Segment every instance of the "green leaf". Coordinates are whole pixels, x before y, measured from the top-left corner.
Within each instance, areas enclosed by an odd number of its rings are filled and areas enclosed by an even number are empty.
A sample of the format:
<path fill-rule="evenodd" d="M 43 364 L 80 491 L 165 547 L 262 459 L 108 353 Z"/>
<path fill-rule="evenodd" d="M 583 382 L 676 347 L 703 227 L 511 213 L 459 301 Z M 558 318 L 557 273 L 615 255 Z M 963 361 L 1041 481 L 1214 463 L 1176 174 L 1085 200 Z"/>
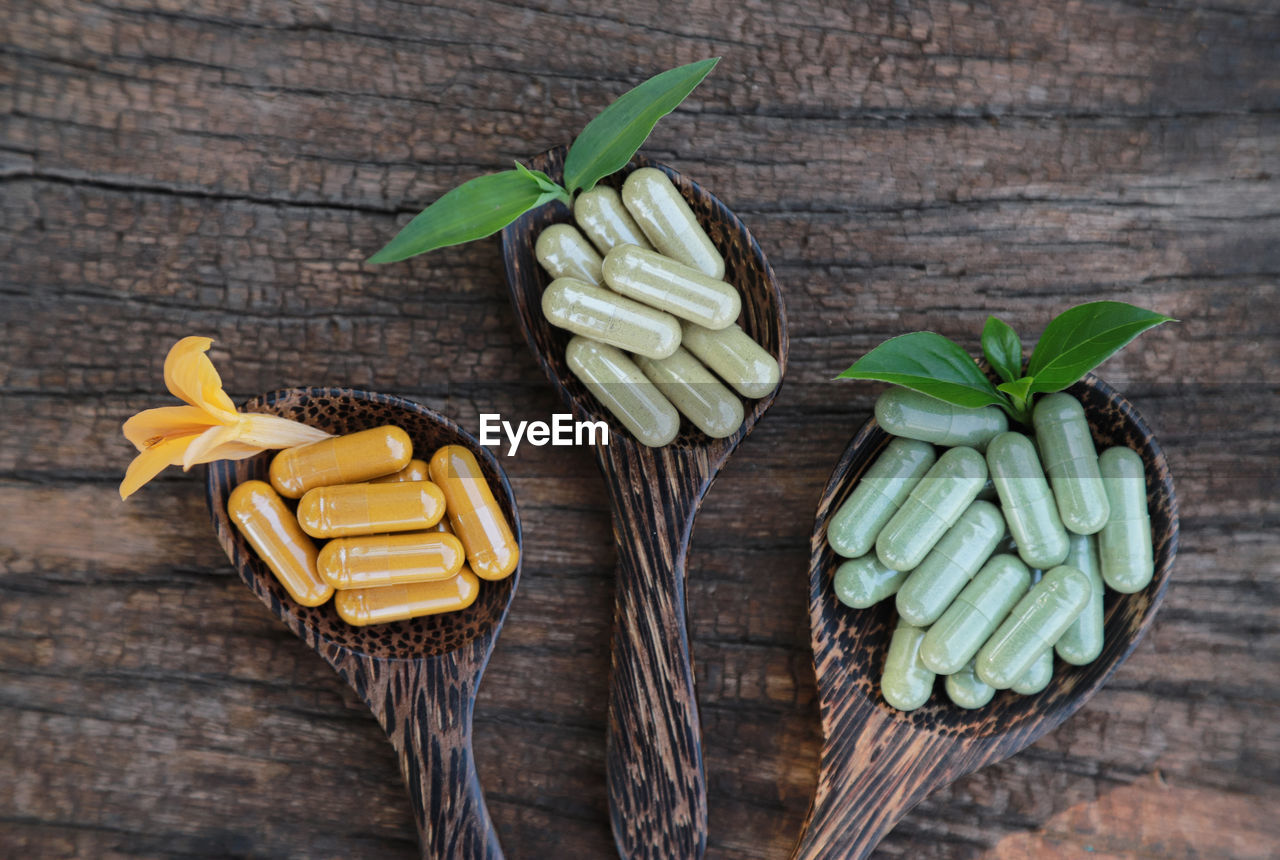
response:
<path fill-rule="evenodd" d="M 569 191 L 590 190 L 602 178 L 624 167 L 651 132 L 657 121 L 677 107 L 714 67 L 720 58 L 710 58 L 660 73 L 624 94 L 592 120 L 572 143 L 566 158 L 564 172 L 565 186 Z"/>
<path fill-rule="evenodd" d="M 996 390 L 974 361 L 961 347 L 945 337 L 932 332 L 916 332 L 892 338 L 876 347 L 840 374 L 839 378 L 869 379 L 894 383 L 960 406 L 974 408 L 990 405 L 1008 406 L 1007 402 Z"/>
<path fill-rule="evenodd" d="M 563 194 L 567 204 L 571 203 L 566 190 L 556 183 L 544 172 L 530 169 L 518 161 L 515 161 L 516 170 L 538 184 L 543 191 L 553 193 L 558 196 Z"/>
<path fill-rule="evenodd" d="M 1175 321 L 1171 317 L 1121 302 L 1104 301 L 1081 305 L 1065 311 L 1050 322 L 1036 346 L 1029 363 L 1027 374 L 1036 378 L 1030 392 L 1045 393 L 1063 390 L 1117 352 L 1144 331 L 1168 321 Z"/>
<path fill-rule="evenodd" d="M 981 339 L 984 354 L 991 366 L 1006 383 L 1015 381 L 1020 374 L 1022 363 L 1022 348 L 1020 340 L 1015 331 L 1006 323 L 993 316 L 989 316 L 984 326 Z"/>
<path fill-rule="evenodd" d="M 1031 388 L 1034 382 L 1034 377 L 1028 376 L 1019 378 L 1013 381 L 1005 382 L 996 386 L 997 390 L 1005 393 L 1014 399 L 1015 403 L 1025 403 L 1030 393 Z"/>

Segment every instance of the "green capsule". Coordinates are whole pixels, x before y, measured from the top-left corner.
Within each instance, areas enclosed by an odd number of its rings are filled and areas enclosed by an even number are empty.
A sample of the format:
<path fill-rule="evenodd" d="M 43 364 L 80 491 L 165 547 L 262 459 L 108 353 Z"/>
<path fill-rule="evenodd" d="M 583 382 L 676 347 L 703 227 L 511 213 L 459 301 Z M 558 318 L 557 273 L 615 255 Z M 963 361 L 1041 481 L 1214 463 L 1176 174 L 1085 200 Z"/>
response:
<path fill-rule="evenodd" d="M 913 710 L 924 704 L 930 697 L 936 675 L 921 662 L 919 655 L 920 647 L 925 635 L 925 630 L 899 621 L 892 637 L 881 682 L 882 695 L 888 704 L 900 710 L 907 711 Z"/>
<path fill-rule="evenodd" d="M 1038 452 L 1050 482 L 1062 523 L 1069 531 L 1079 534 L 1092 534 L 1100 530 L 1108 519 L 1109 505 L 1098 468 L 1097 455 L 1088 422 L 1081 404 L 1071 395 L 1059 392 L 1045 396 L 1036 405 L 1033 415 Z"/>
<path fill-rule="evenodd" d="M 675 408 L 623 351 L 581 336 L 570 339 L 566 349 L 566 362 L 571 370 L 594 396 L 643 444 L 650 447 L 660 447 L 673 441 L 679 431 L 680 418 Z"/>
<path fill-rule="evenodd" d="M 1151 527 L 1148 510 L 1143 460 L 1137 453 L 1127 447 L 1112 447 L 1099 455 L 1099 466 L 1112 514 L 1098 536 L 1102 577 L 1108 586 L 1121 593 L 1134 593 L 1146 587 L 1153 579 L 1154 565 Z"/>
<path fill-rule="evenodd" d="M 654 358 L 664 358 L 675 352 L 681 341 L 681 331 L 678 320 L 673 316 L 621 296 L 606 288 L 589 284 L 573 278 L 560 278 L 551 282 L 542 296 L 542 310 L 549 322 L 556 326 L 630 352 Z"/>
<path fill-rule="evenodd" d="M 1046 569 L 1059 564 L 1065 559 L 1068 547 L 1067 534 L 1058 515 L 1057 508 L 1032 441 L 1018 432 L 1005 432 L 991 441 L 987 451 L 987 461 L 1012 536 L 1017 543 L 1019 556 L 1031 567 Z"/>
<path fill-rule="evenodd" d="M 875 404 L 875 417 L 880 426 L 891 434 L 925 441 L 942 446 L 965 446 L 983 450 L 993 437 L 1007 429 L 1008 423 L 1004 411 L 991 406 L 974 409 L 957 406 L 908 388 L 892 387 L 880 395 Z"/>
<path fill-rule="evenodd" d="M 623 203 L 654 247 L 663 254 L 690 266 L 715 279 L 723 279 L 725 274 L 724 260 L 698 222 L 688 204 L 665 173 L 655 168 L 642 168 L 632 172 L 624 182 L 622 193 Z"/>
<path fill-rule="evenodd" d="M 921 649 L 921 657 L 927 667 L 940 674 L 948 675 L 956 672 L 974 657 L 987 639 L 1030 586 L 1030 571 L 1016 556 L 999 554 L 992 557 L 930 628 Z"/>
<path fill-rule="evenodd" d="M 896 604 L 899 615 L 909 623 L 919 626 L 928 626 L 937 620 L 992 553 L 1005 531 L 1005 522 L 999 510 L 992 503 L 974 500 L 957 521 L 938 541 L 926 557 L 913 571 L 897 593 Z"/>
<path fill-rule="evenodd" d="M 867 608 L 894 594 L 907 576 L 907 572 L 895 571 L 882 565 L 873 552 L 861 557 L 845 561 L 836 568 L 833 585 L 838 599 L 846 605 L 860 609 Z"/>
<path fill-rule="evenodd" d="M 988 704 L 994 696 L 995 689 L 978 679 L 974 671 L 974 665 L 972 659 L 963 668 L 945 677 L 945 688 L 951 701 L 961 708 L 976 709 Z"/>
<path fill-rule="evenodd" d="M 678 410 L 703 432 L 712 438 L 724 438 L 732 435 L 743 425 L 744 409 L 738 397 L 720 382 L 695 358 L 685 349 L 678 348 L 672 355 L 664 359 L 651 359 L 636 355 L 635 362 L 644 374 Z"/>
<path fill-rule="evenodd" d="M 596 285 L 602 284 L 602 259 L 591 245 L 575 228 L 567 224 L 553 224 L 540 233 L 535 245 L 535 254 L 538 261 L 553 278 L 570 277 Z"/>
<path fill-rule="evenodd" d="M 1055 646 L 1055 651 L 1065 662 L 1075 665 L 1085 665 L 1097 658 L 1101 652 L 1104 642 L 1104 584 L 1101 574 L 1097 537 L 1093 535 L 1069 534 L 1070 546 L 1065 564 L 1082 572 L 1090 579 L 1091 593 L 1088 605 L 1060 637 Z"/>
<path fill-rule="evenodd" d="M 906 500 L 877 536 L 876 551 L 883 564 L 897 570 L 910 570 L 919 564 L 938 540 L 959 518 L 976 496 L 987 476 L 987 466 L 981 455 L 971 448 L 957 447 L 946 451 L 913 489 Z"/>
<path fill-rule="evenodd" d="M 767 396 L 779 385 L 781 371 L 777 360 L 758 344 L 735 323 L 716 331 L 685 321 L 682 326 L 684 346 L 709 368 L 746 398 L 757 399 Z"/>
<path fill-rule="evenodd" d="M 870 552 L 880 531 L 901 506 L 911 491 L 936 461 L 934 449 L 929 443 L 894 437 L 861 479 L 853 492 L 830 520 L 827 530 L 827 542 L 837 554 L 847 558 L 857 558 Z"/>
<path fill-rule="evenodd" d="M 1030 667 L 1011 687 L 1014 692 L 1024 695 L 1033 695 L 1042 691 L 1047 687 L 1053 676 L 1053 649 L 1047 649 L 1038 655 Z"/>
<path fill-rule="evenodd" d="M 738 291 L 726 282 L 708 277 L 698 270 L 656 252 L 631 245 L 618 245 L 605 256 L 602 266 L 605 283 L 617 293 L 713 330 L 725 328 L 736 320 L 741 310 L 741 301 Z"/>
<path fill-rule="evenodd" d="M 983 681 L 998 689 L 1007 689 L 1022 678 L 1042 652 L 1052 649 L 1057 640 L 1088 603 L 1091 591 L 1088 577 L 1078 570 L 1065 566 L 1058 566 L 1049 571 L 1018 603 L 1000 626 L 979 651 L 976 660 L 976 672 Z"/>
<path fill-rule="evenodd" d="M 610 186 L 598 184 L 592 190 L 580 193 L 574 201 L 574 216 L 577 224 L 602 254 L 607 254 L 613 247 L 623 244 L 631 244 L 646 248 L 651 247 L 640 228 L 627 210 L 618 192 Z"/>

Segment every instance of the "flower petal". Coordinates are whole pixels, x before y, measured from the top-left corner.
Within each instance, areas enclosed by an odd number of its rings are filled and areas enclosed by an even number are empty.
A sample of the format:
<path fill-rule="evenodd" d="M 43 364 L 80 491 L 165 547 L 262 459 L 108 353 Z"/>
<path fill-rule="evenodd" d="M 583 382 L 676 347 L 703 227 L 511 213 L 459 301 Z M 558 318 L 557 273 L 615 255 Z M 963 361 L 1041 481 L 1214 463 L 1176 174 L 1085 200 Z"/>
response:
<path fill-rule="evenodd" d="M 149 409 L 139 413 L 126 420 L 122 428 L 125 436 L 140 451 L 144 450 L 150 445 L 155 445 L 157 439 L 162 440 L 181 435 L 197 435 L 218 422 L 206 411 L 193 406 L 174 406 Z"/>
<path fill-rule="evenodd" d="M 240 416 L 242 427 L 240 438 L 244 443 L 257 445 L 263 448 L 287 448 L 331 438 L 332 434 L 306 424 L 278 416 L 258 413 L 245 413 Z"/>
<path fill-rule="evenodd" d="M 119 489 L 122 500 L 126 499 L 138 489 L 157 475 L 167 466 L 181 463 L 185 449 L 195 437 L 185 436 L 166 440 L 147 448 L 139 453 L 130 464 Z"/>
<path fill-rule="evenodd" d="M 172 394 L 192 406 L 206 410 L 219 422 L 228 423 L 234 419 L 236 412 L 235 405 L 222 389 L 221 378 L 206 354 L 212 343 L 211 338 L 191 336 L 182 339 L 172 347 L 166 358 L 164 369 L 164 378 L 167 387 Z"/>
<path fill-rule="evenodd" d="M 207 462 L 213 459 L 217 459 L 216 450 L 221 446 L 238 442 L 240 437 L 242 423 L 238 421 L 232 424 L 210 427 L 194 439 L 187 447 L 184 453 L 182 464 L 185 472 L 198 462 Z"/>

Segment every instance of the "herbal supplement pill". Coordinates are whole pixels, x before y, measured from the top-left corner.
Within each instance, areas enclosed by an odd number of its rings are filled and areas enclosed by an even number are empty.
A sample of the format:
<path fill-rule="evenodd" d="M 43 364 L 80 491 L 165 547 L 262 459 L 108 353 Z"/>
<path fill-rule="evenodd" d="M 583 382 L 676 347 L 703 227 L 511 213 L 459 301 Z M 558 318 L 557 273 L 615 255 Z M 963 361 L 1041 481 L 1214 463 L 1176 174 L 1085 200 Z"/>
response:
<path fill-rule="evenodd" d="M 643 232 L 627 210 L 618 192 L 611 187 L 597 184 L 592 190 L 578 194 L 573 206 L 575 219 L 578 225 L 594 244 L 601 254 L 605 254 L 614 247 L 621 244 L 631 244 L 646 248 L 651 247 Z"/>
<path fill-rule="evenodd" d="M 992 406 L 975 409 L 956 406 L 917 391 L 895 386 L 882 393 L 875 404 L 875 417 L 881 427 L 891 434 L 925 441 L 944 446 L 966 446 L 982 450 L 993 437 L 1007 429 L 1008 423 L 1004 411 Z"/>
<path fill-rule="evenodd" d="M 542 309 L 548 320 L 554 325 L 634 353 L 654 358 L 664 358 L 672 354 L 681 343 L 681 327 L 674 316 L 622 296 L 606 288 L 589 284 L 573 278 L 559 278 L 552 282 L 543 294 Z"/>
<path fill-rule="evenodd" d="M 665 255 L 688 265 L 715 279 L 723 279 L 725 272 L 724 260 L 699 224 L 687 203 L 666 174 L 655 168 L 642 168 L 632 172 L 623 183 L 622 201 L 655 249 Z"/>
<path fill-rule="evenodd" d="M 385 483 L 428 480 L 428 466 L 426 460 L 414 459 L 402 469 L 395 473 L 371 480 L 370 483 Z"/>
<path fill-rule="evenodd" d="M 675 407 L 697 427 L 712 438 L 723 438 L 733 435 L 742 425 L 744 418 L 743 406 L 737 396 L 722 384 L 695 358 L 683 348 L 679 348 L 666 359 L 649 359 L 637 355 L 636 364 L 644 374 Z"/>
<path fill-rule="evenodd" d="M 894 594 L 907 576 L 907 572 L 893 570 L 884 566 L 873 552 L 858 558 L 847 560 L 838 566 L 835 573 L 833 583 L 837 598 L 846 605 L 860 609 L 869 607 Z"/>
<path fill-rule="evenodd" d="M 540 233 L 535 244 L 535 254 L 538 261 L 552 278 L 571 277 L 598 286 L 602 281 L 601 267 L 602 259 L 593 247 L 575 228 L 567 224 L 560 223 L 549 226 Z"/>
<path fill-rule="evenodd" d="M 994 696 L 996 690 L 982 681 L 975 676 L 972 659 L 963 668 L 945 677 L 945 688 L 951 701 L 961 708 L 976 709 L 989 703 Z"/>
<path fill-rule="evenodd" d="M 1143 461 L 1137 453 L 1125 446 L 1106 449 L 1099 457 L 1099 467 L 1110 505 L 1111 515 L 1098 536 L 1102 577 L 1108 586 L 1121 593 L 1135 593 L 1151 583 L 1154 572 L 1153 546 L 1147 500 Z"/>
<path fill-rule="evenodd" d="M 899 621 L 891 640 L 881 681 L 882 694 L 887 703 L 900 710 L 907 711 L 913 710 L 924 704 L 930 696 L 936 675 L 920 661 L 920 647 L 925 635 L 925 630 Z"/>
<path fill-rule="evenodd" d="M 1030 667 L 1011 687 L 1014 692 L 1024 695 L 1032 695 L 1043 691 L 1048 685 L 1052 678 L 1053 672 L 1053 649 L 1046 649 L 1037 656 Z"/>
<path fill-rule="evenodd" d="M 940 674 L 953 674 L 970 661 L 1020 598 L 1026 593 L 1031 581 L 1030 570 L 1013 555 L 997 554 L 990 559 L 935 623 L 930 627 L 921 651 L 921 658 L 930 669 Z"/>
<path fill-rule="evenodd" d="M 1019 556 L 1031 567 L 1046 569 L 1059 564 L 1065 559 L 1068 547 L 1067 534 L 1058 515 L 1057 508 L 1034 447 L 1029 438 L 1017 432 L 1005 432 L 988 443 L 987 460 L 1010 532 L 1016 542 Z"/>
<path fill-rule="evenodd" d="M 444 580 L 456 575 L 461 568 L 465 557 L 462 544 L 455 535 L 433 531 L 424 531 L 339 538 L 328 541 L 320 551 L 317 564 L 321 577 L 338 590 L 396 585 L 414 582 Z"/>
<path fill-rule="evenodd" d="M 992 503 L 974 500 L 957 521 L 938 541 L 926 557 L 910 574 L 897 593 L 896 604 L 899 615 L 910 624 L 925 627 L 937 620 L 992 553 L 1005 531 L 1005 521 L 999 510 Z"/>
<path fill-rule="evenodd" d="M 679 432 L 680 418 L 676 409 L 628 356 L 616 348 L 582 337 L 573 337 L 566 348 L 567 365 L 586 387 L 643 445 L 656 448 L 670 443 Z"/>
<path fill-rule="evenodd" d="M 333 593 L 333 588 L 320 577 L 317 570 L 317 547 L 302 530 L 293 514 L 272 487 L 263 481 L 251 480 L 238 484 L 228 498 L 228 513 L 237 528 L 295 602 L 308 607 L 322 605 Z"/>
<path fill-rule="evenodd" d="M 1009 688 L 1027 672 L 1042 652 L 1052 649 L 1057 640 L 1088 603 L 1091 591 L 1088 577 L 1074 568 L 1060 565 L 1045 573 L 1043 579 L 1024 596 L 978 653 L 975 665 L 978 678 L 998 689 Z"/>
<path fill-rule="evenodd" d="M 682 345 L 726 382 L 746 398 L 756 399 L 765 397 L 776 388 L 780 380 L 780 368 L 777 361 L 738 326 L 733 324 L 719 330 L 712 330 L 686 321 L 682 324 L 683 338 Z"/>
<path fill-rule="evenodd" d="M 1038 451 L 1051 485 L 1061 520 L 1069 531 L 1079 534 L 1093 534 L 1102 528 L 1109 516 L 1109 505 L 1097 464 L 1097 454 L 1083 408 L 1072 395 L 1059 392 L 1044 396 L 1035 406 L 1033 416 Z"/>
<path fill-rule="evenodd" d="M 412 443 L 407 433 L 398 427 L 387 425 L 283 450 L 272 459 L 269 469 L 270 482 L 277 492 L 288 498 L 297 499 L 314 487 L 363 482 L 397 472 L 406 466 L 412 457 Z"/>
<path fill-rule="evenodd" d="M 483 580 L 501 580 L 516 570 L 520 552 L 512 532 L 473 454 L 464 446 L 450 445 L 441 448 L 432 457 L 429 468 L 432 480 L 444 491 L 451 528 L 466 550 L 466 558 L 472 571 Z"/>
<path fill-rule="evenodd" d="M 827 542 L 836 553 L 847 558 L 857 558 L 870 552 L 881 529 L 897 511 L 920 480 L 936 462 L 935 451 L 930 444 L 916 440 L 893 438 L 860 480 L 856 488 L 831 519 L 827 528 Z"/>
<path fill-rule="evenodd" d="M 440 488 L 428 481 L 346 484 L 308 490 L 299 503 L 296 517 L 305 532 L 315 538 L 331 538 L 392 532 L 424 530 L 436 524 L 445 513 L 445 498 Z"/>
<path fill-rule="evenodd" d="M 738 291 L 726 282 L 708 277 L 698 270 L 653 251 L 630 245 L 620 245 L 611 250 L 604 259 L 602 270 L 605 284 L 620 294 L 710 329 L 719 330 L 734 322 L 741 311 L 741 300 Z"/>
<path fill-rule="evenodd" d="M 981 455 L 971 448 L 957 447 L 946 451 L 912 490 L 903 504 L 881 531 L 876 540 L 876 553 L 885 565 L 897 570 L 910 570 L 919 564 L 938 540 L 957 520 L 975 498 L 987 477 L 987 466 Z"/>
<path fill-rule="evenodd" d="M 1069 549 L 1065 564 L 1082 572 L 1090 579 L 1091 593 L 1089 602 L 1081 613 L 1056 642 L 1055 651 L 1065 662 L 1075 665 L 1084 665 L 1093 661 L 1101 652 L 1104 642 L 1104 585 L 1101 573 L 1096 535 L 1083 535 L 1071 533 L 1069 537 Z"/>
<path fill-rule="evenodd" d="M 480 591 L 479 579 L 465 567 L 449 579 L 370 588 L 362 588 L 339 591 L 335 597 L 335 608 L 341 618 L 349 624 L 359 626 L 385 623 L 464 609 L 473 604 Z"/>

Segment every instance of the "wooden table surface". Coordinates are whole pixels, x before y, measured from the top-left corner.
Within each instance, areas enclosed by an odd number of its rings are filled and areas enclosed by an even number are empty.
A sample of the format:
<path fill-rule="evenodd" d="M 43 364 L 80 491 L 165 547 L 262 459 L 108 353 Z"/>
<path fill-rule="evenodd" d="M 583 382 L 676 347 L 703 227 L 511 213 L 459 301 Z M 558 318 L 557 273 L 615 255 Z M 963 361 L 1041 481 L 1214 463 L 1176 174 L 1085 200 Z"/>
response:
<path fill-rule="evenodd" d="M 115 489 L 132 454 L 118 427 L 131 412 L 172 402 L 160 382 L 164 351 L 185 334 L 213 336 L 213 358 L 235 399 L 290 385 L 347 385 L 415 397 L 477 431 L 479 412 L 543 421 L 560 407 L 516 330 L 495 238 L 384 268 L 361 263 L 418 209 L 463 180 L 568 140 L 608 101 L 658 70 L 714 54 L 725 59 L 685 105 L 661 123 L 644 151 L 711 188 L 749 224 L 778 272 L 790 313 L 791 365 L 778 401 L 712 487 L 693 534 L 688 603 L 709 783 L 711 858 L 786 858 L 816 783 L 819 732 L 806 610 L 807 548 L 814 508 L 832 465 L 869 411 L 878 387 L 830 379 L 878 341 L 928 327 L 974 347 L 985 316 L 997 313 L 1033 340 L 1052 315 L 1079 301 L 1122 299 L 1178 316 L 1100 369 L 1153 425 L 1169 455 L 1182 505 L 1182 547 L 1166 603 L 1147 638 L 1104 690 L 1065 725 L 1017 757 L 962 780 L 923 803 L 882 842 L 880 855 L 918 858 L 1025 857 L 1262 858 L 1280 855 L 1280 559 L 1277 389 L 1280 385 L 1280 17 L 1274 3 L 1018 3 L 694 3 L 678 10 L 657 2 L 284 2 L 280 0 L 3 0 L 0 80 L 0 857 L 412 857 L 413 823 L 390 746 L 351 691 L 240 584 L 214 539 L 203 499 L 203 472 L 171 470 L 124 504 Z M 476 704 L 476 757 L 495 824 L 510 858 L 596 858 L 612 854 L 603 775 L 614 547 L 603 486 L 588 450 L 527 446 L 506 460 L 527 535 L 523 578 Z"/>

